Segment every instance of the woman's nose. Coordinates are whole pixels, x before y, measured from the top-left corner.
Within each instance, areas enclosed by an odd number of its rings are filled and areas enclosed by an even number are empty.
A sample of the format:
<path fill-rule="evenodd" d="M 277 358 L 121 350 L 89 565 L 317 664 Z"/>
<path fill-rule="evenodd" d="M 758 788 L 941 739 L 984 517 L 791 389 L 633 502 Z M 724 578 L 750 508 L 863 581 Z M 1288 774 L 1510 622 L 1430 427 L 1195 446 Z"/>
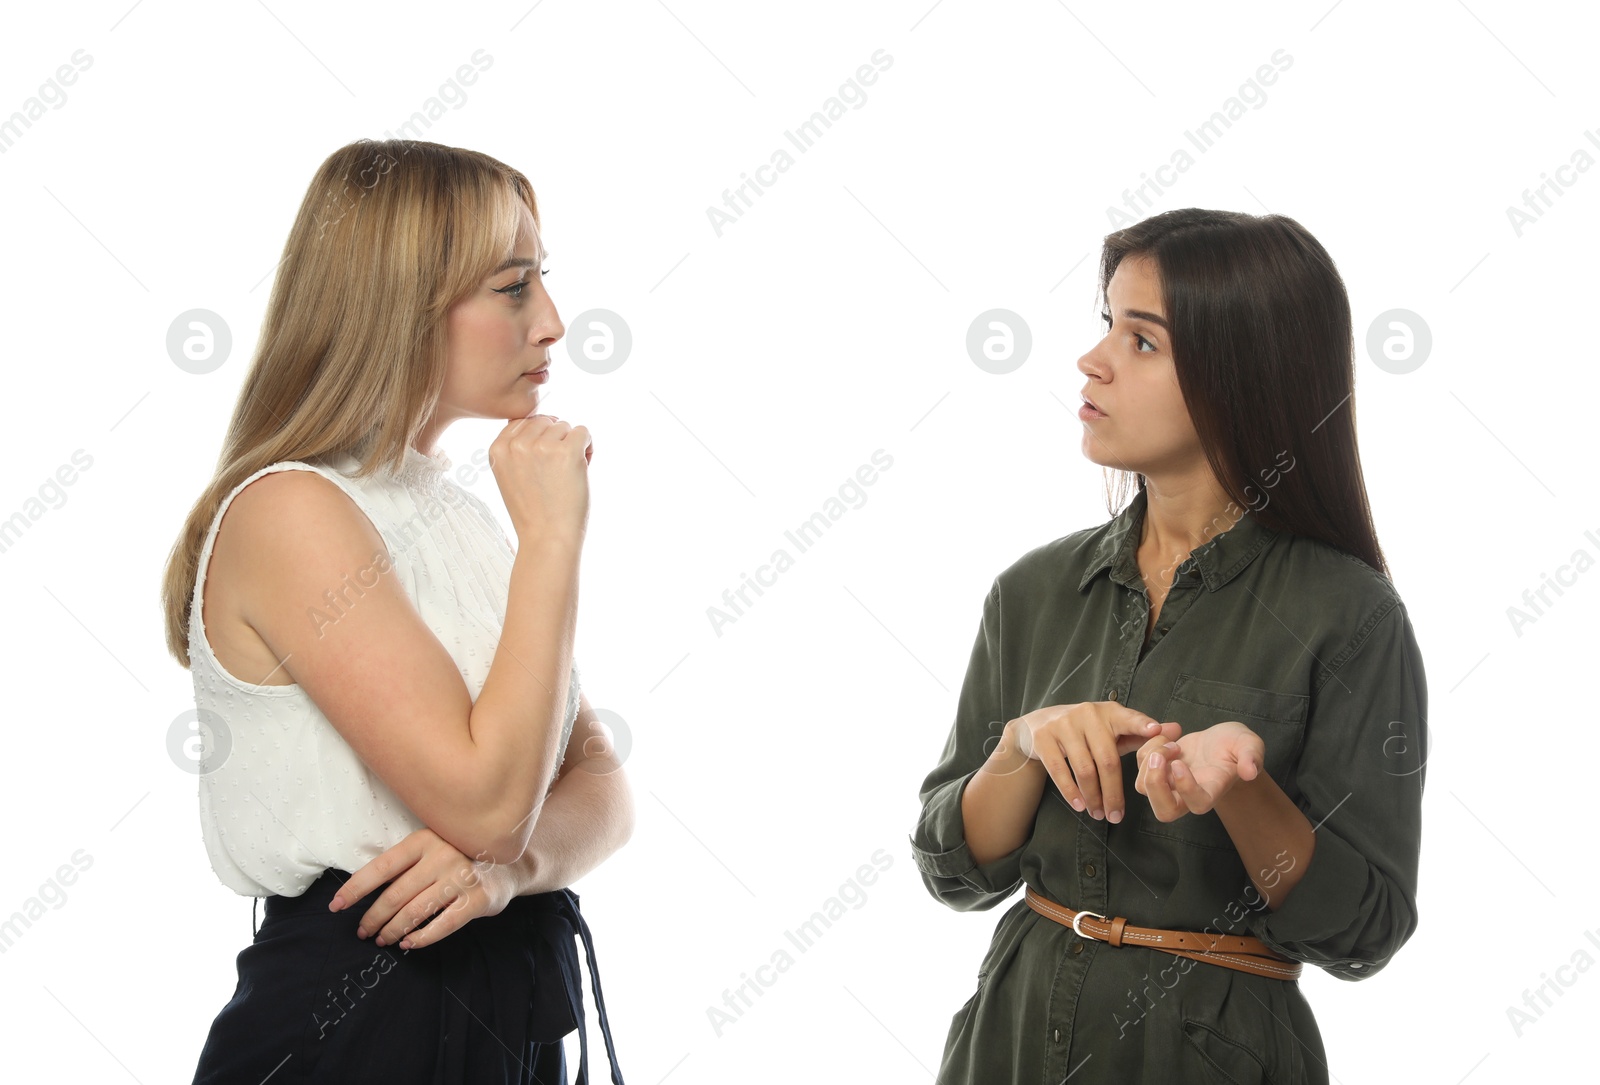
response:
<path fill-rule="evenodd" d="M 565 328 L 559 318 L 552 313 L 550 319 L 535 326 L 532 332 L 536 345 L 547 349 L 562 338 L 565 332 Z"/>

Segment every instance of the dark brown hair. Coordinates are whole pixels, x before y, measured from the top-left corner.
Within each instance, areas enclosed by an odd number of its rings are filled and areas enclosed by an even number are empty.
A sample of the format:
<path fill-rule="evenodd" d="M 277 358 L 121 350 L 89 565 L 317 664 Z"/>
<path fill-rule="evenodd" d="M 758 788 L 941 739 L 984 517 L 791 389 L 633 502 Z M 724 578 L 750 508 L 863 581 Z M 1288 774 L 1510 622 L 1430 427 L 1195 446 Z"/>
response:
<path fill-rule="evenodd" d="M 1357 447 L 1354 405 L 1354 344 L 1348 293 L 1331 257 L 1314 237 L 1291 217 L 1188 208 L 1158 214 L 1105 237 L 1100 266 L 1099 293 L 1103 300 L 1117 266 L 1127 257 L 1151 258 L 1159 276 L 1178 383 L 1208 462 L 1228 497 L 1267 527 L 1321 540 L 1389 576 L 1373 524 Z M 1119 472 L 1118 505 L 1132 498 L 1128 472 Z M 1145 490 L 1144 474 L 1137 474 L 1138 491 Z"/>

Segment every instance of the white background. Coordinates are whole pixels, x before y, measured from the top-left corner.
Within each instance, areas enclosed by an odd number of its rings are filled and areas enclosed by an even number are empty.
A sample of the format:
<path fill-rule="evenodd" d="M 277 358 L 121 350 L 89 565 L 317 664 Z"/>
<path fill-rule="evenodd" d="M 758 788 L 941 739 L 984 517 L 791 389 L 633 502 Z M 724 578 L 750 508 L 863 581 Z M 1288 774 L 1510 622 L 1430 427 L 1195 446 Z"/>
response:
<path fill-rule="evenodd" d="M 1029 548 L 1108 519 L 1100 469 L 1082 456 L 1076 360 L 1096 339 L 1093 272 L 1108 211 L 1281 48 L 1293 65 L 1148 211 L 1190 206 L 1290 214 L 1338 261 L 1355 313 L 1359 442 L 1380 539 L 1426 655 L 1434 742 L 1427 782 L 1419 932 L 1384 972 L 1360 984 L 1306 976 L 1337 1081 L 1539 1081 L 1588 1065 L 1600 974 L 1585 972 L 1518 1037 L 1506 1011 L 1583 949 L 1600 919 L 1589 855 L 1592 632 L 1600 572 L 1586 570 L 1519 636 L 1506 611 L 1581 550 L 1600 557 L 1592 450 L 1594 255 L 1600 170 L 1588 170 L 1518 237 L 1505 212 L 1598 132 L 1593 21 L 1581 5 L 1480 0 L 1402 4 L 928 3 L 751 5 L 688 0 L 488 6 L 150 3 L 8 9 L 0 39 L 0 116 L 9 115 L 80 48 L 93 63 L 1 156 L 7 445 L 0 463 L 0 520 L 22 511 L 79 448 L 93 461 L 0 557 L 7 699 L 0 917 L 19 909 L 81 848 L 93 863 L 0 958 L 7 1078 L 186 1081 L 250 936 L 250 901 L 220 887 L 201 848 L 194 777 L 169 759 L 165 735 L 193 689 L 163 645 L 157 585 L 181 520 L 211 474 L 292 216 L 317 165 L 340 144 L 396 128 L 481 48 L 493 63 L 424 137 L 488 152 L 526 172 L 536 186 L 551 254 L 546 284 L 565 318 L 603 307 L 628 321 L 634 352 L 614 374 L 584 374 L 558 345 L 545 408 L 591 428 L 595 442 L 577 657 L 590 700 L 627 721 L 639 822 L 632 843 L 579 884 L 629 1082 L 929 1081 L 1000 912 L 956 914 L 927 895 L 909 853 L 920 781 L 939 758 L 990 579 Z M 894 458 L 866 497 L 720 637 L 706 613 L 880 448 Z M 880 48 L 893 66 L 720 238 L 705 214 Z M 984 373 L 965 352 L 967 325 L 996 306 L 1016 311 L 1033 329 L 1032 355 L 1011 375 Z M 164 340 L 176 314 L 197 307 L 220 314 L 235 338 L 227 364 L 201 377 L 174 366 Z M 1432 353 L 1414 373 L 1386 373 L 1364 351 L 1368 324 L 1401 307 L 1432 329 Z M 784 939 L 881 848 L 893 864 L 804 955 Z M 784 947 L 798 959 L 720 1038 L 706 1010 Z M 459 466 L 483 451 L 503 422 L 455 425 L 442 444 Z M 589 991 L 591 1058 L 605 1063 Z M 501 509 L 491 474 L 470 487 Z"/>

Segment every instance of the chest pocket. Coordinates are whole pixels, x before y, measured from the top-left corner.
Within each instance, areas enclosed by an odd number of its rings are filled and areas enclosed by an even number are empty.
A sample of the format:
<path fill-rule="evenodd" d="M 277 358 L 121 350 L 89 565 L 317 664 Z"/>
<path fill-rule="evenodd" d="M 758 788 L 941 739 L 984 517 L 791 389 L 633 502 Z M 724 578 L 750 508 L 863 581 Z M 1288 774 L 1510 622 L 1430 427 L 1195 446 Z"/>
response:
<path fill-rule="evenodd" d="M 1310 696 L 1179 674 L 1160 720 L 1179 722 L 1187 735 L 1221 722 L 1236 721 L 1256 732 L 1266 747 L 1264 767 L 1276 782 L 1293 793 L 1290 785 L 1302 748 Z M 1201 845 L 1232 850 L 1232 841 L 1214 810 L 1203 815 L 1186 814 L 1173 822 L 1158 822 L 1146 801 L 1128 803 L 1130 812 L 1139 811 L 1137 826 L 1144 831 Z M 1132 772 L 1127 777 L 1129 794 L 1143 801 L 1132 789 Z"/>

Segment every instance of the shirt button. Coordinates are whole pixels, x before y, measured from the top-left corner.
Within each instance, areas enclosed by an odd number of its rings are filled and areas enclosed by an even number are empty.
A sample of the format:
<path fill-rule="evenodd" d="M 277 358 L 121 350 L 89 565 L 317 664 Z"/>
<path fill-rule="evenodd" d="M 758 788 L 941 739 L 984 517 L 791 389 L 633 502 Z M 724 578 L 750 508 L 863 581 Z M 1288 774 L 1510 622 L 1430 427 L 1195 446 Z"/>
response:
<path fill-rule="evenodd" d="M 1075 955 L 1081 955 L 1084 947 L 1084 943 L 1081 939 L 1072 943 L 1071 952 Z"/>
<path fill-rule="evenodd" d="M 1116 701 L 1118 696 L 1118 692 L 1115 688 L 1108 692 L 1107 696 L 1108 700 Z"/>
<path fill-rule="evenodd" d="M 1053 1031 L 1053 1038 L 1055 1042 L 1060 1043 L 1060 1032 L 1058 1028 Z"/>
<path fill-rule="evenodd" d="M 1096 874 L 1096 867 L 1091 861 L 1090 863 L 1084 863 L 1083 872 L 1086 877 L 1094 877 Z"/>

